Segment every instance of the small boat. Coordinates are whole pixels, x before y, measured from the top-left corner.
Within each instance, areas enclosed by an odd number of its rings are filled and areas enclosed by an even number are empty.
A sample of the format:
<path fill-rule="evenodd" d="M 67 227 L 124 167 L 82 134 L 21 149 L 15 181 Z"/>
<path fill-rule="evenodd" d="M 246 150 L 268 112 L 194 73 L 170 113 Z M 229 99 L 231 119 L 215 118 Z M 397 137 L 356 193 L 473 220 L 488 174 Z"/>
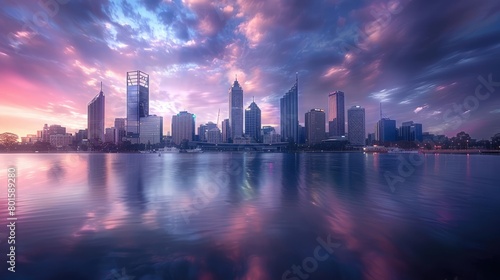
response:
<path fill-rule="evenodd" d="M 202 153 L 203 151 L 202 149 L 198 147 L 199 148 L 191 149 L 186 150 L 187 153 Z"/>
<path fill-rule="evenodd" d="M 167 147 L 163 148 L 160 152 L 163 153 L 178 153 L 181 151 L 178 148 L 174 147 Z"/>

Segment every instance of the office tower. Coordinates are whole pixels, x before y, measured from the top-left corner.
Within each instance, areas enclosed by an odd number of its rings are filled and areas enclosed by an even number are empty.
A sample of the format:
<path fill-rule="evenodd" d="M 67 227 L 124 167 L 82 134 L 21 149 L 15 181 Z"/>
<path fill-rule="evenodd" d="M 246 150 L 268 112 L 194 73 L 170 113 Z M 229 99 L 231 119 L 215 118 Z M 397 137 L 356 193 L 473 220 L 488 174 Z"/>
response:
<path fill-rule="evenodd" d="M 396 122 L 395 120 L 391 120 L 387 118 L 383 118 L 377 122 L 375 130 L 375 137 L 377 142 L 382 143 L 392 142 L 396 141 Z"/>
<path fill-rule="evenodd" d="M 305 114 L 305 120 L 306 140 L 306 144 L 311 145 L 321 143 L 324 139 L 326 134 L 325 131 L 326 118 L 324 110 L 320 109 L 312 109 Z"/>
<path fill-rule="evenodd" d="M 66 135 L 66 128 L 61 126 L 62 125 L 53 125 L 47 126 L 49 125 L 45 124 L 42 130 L 41 132 L 40 130 L 41 141 L 44 142 L 50 142 L 50 136 L 53 135 Z"/>
<path fill-rule="evenodd" d="M 263 126 L 261 130 L 262 138 L 262 143 L 266 144 L 270 144 L 279 142 L 281 140 L 276 132 L 274 127 L 270 126 Z"/>
<path fill-rule="evenodd" d="M 222 141 L 223 143 L 227 143 L 230 137 L 230 132 L 229 119 L 224 119 L 222 122 Z"/>
<path fill-rule="evenodd" d="M 200 126 L 198 128 L 198 141 L 206 141 L 208 140 L 207 135 L 208 131 L 213 130 L 211 129 L 217 128 L 217 124 L 216 124 L 212 122 L 209 122 L 205 124 L 200 124 Z"/>
<path fill-rule="evenodd" d="M 105 141 L 103 142 L 110 143 L 116 143 L 117 139 L 117 129 L 113 127 L 109 128 L 106 128 L 105 131 Z"/>
<path fill-rule="evenodd" d="M 249 105 L 249 107 L 245 109 L 245 135 L 250 138 L 252 142 L 260 142 L 261 140 L 261 110 L 254 101 Z"/>
<path fill-rule="evenodd" d="M 305 125 L 303 126 L 299 124 L 299 139 L 298 143 L 301 144 L 305 144 L 306 142 L 307 134 Z"/>
<path fill-rule="evenodd" d="M 117 139 L 116 143 L 121 143 L 123 139 L 126 135 L 126 118 L 115 118 L 114 125 L 115 129 L 117 130 L 116 133 L 116 139 Z"/>
<path fill-rule="evenodd" d="M 140 118 L 145 117 L 149 115 L 149 75 L 141 71 L 137 70 L 138 71 L 127 72 L 127 111 L 126 132 L 128 140 L 133 144 L 139 143 L 140 123 Z"/>
<path fill-rule="evenodd" d="M 298 108 L 298 75 L 297 73 L 295 83 L 292 87 L 280 100 L 280 124 L 282 141 L 298 143 L 299 139 L 299 135 Z"/>
<path fill-rule="evenodd" d="M 329 94 L 328 99 L 328 113 L 329 135 L 332 136 L 345 136 L 345 119 L 344 96 L 344 92 L 340 91 L 334 91 Z"/>
<path fill-rule="evenodd" d="M 366 141 L 365 124 L 365 109 L 360 106 L 352 106 L 348 111 L 348 139 L 351 145 L 358 146 L 364 146 Z"/>
<path fill-rule="evenodd" d="M 140 135 L 139 139 L 141 144 L 149 144 L 153 145 L 161 143 L 163 136 L 163 117 L 154 115 L 150 115 L 148 116 L 140 118 Z"/>
<path fill-rule="evenodd" d="M 88 107 L 88 135 L 87 139 L 92 143 L 95 144 L 101 143 L 105 141 L 104 134 L 105 136 L 105 97 L 102 90 L 102 81 L 101 83 L 101 89 L 99 93 L 89 102 Z"/>
<path fill-rule="evenodd" d="M 233 139 L 237 137 L 243 137 L 243 90 L 238 82 L 236 78 L 232 86 L 229 90 L 229 121 L 230 133 L 229 138 Z"/>
<path fill-rule="evenodd" d="M 217 144 L 222 142 L 221 132 L 219 128 L 215 127 L 216 128 L 212 128 L 207 131 L 207 142 L 209 143 L 213 143 Z"/>
<path fill-rule="evenodd" d="M 422 124 L 415 123 L 412 121 L 408 121 L 410 122 L 403 122 L 400 128 L 399 127 L 399 131 L 398 135 L 400 140 L 407 141 L 417 141 L 422 142 L 423 140 L 422 128 Z"/>
<path fill-rule="evenodd" d="M 66 147 L 72 144 L 73 140 L 73 136 L 70 134 L 53 134 L 49 136 L 49 141 L 51 145 L 57 148 L 61 148 Z"/>
<path fill-rule="evenodd" d="M 180 113 L 172 117 L 172 133 L 173 143 L 179 145 L 183 139 L 184 140 L 193 141 L 195 134 L 195 115 L 187 112 L 188 111 L 181 111 Z"/>
<path fill-rule="evenodd" d="M 200 141 L 204 141 L 208 140 L 206 138 L 207 126 L 204 124 L 200 124 L 200 126 L 198 128 L 198 136 L 197 140 Z"/>

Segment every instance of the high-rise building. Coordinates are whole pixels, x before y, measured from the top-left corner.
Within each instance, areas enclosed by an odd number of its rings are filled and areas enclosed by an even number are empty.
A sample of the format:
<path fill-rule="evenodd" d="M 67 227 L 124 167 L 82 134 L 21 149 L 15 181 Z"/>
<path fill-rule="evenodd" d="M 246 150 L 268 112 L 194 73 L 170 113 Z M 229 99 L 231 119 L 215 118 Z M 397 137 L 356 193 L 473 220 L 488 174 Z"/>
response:
<path fill-rule="evenodd" d="M 276 143 L 280 141 L 279 136 L 276 132 L 273 126 L 263 126 L 261 130 L 262 137 L 262 141 L 265 145 L 266 144 Z"/>
<path fill-rule="evenodd" d="M 66 135 L 66 128 L 61 126 L 62 125 L 53 125 L 47 126 L 49 125 L 45 124 L 42 130 L 39 134 L 42 142 L 50 142 L 50 136 L 53 135 Z"/>
<path fill-rule="evenodd" d="M 305 114 L 305 121 L 306 139 L 306 143 L 309 145 L 320 143 L 324 139 L 326 134 L 325 131 L 326 118 L 324 110 L 320 109 L 312 109 Z"/>
<path fill-rule="evenodd" d="M 340 91 L 334 91 L 329 94 L 328 99 L 328 114 L 329 136 L 345 136 L 345 117 L 344 96 L 344 92 Z"/>
<path fill-rule="evenodd" d="M 213 130 L 211 129 L 217 128 L 217 124 L 216 124 L 212 122 L 209 122 L 205 124 L 200 124 L 200 126 L 198 128 L 198 141 L 206 141 L 208 140 L 207 135 L 208 131 Z"/>
<path fill-rule="evenodd" d="M 222 141 L 223 143 L 227 143 L 230 137 L 230 132 L 229 119 L 224 119 L 222 122 L 221 127 L 222 125 Z"/>
<path fill-rule="evenodd" d="M 299 139 L 299 135 L 298 106 L 298 75 L 297 73 L 295 83 L 292 87 L 280 100 L 280 125 L 282 141 L 298 143 Z"/>
<path fill-rule="evenodd" d="M 101 84 L 101 89 L 99 93 L 89 102 L 88 107 L 88 136 L 87 138 L 90 142 L 95 144 L 105 142 L 105 97 L 102 90 L 102 81 Z"/>
<path fill-rule="evenodd" d="M 184 140 L 193 141 L 195 134 L 195 115 L 187 112 L 188 111 L 181 111 L 180 113 L 172 117 L 172 137 L 173 143 L 179 145 L 183 139 Z"/>
<path fill-rule="evenodd" d="M 229 138 L 233 139 L 237 137 L 243 137 L 243 90 L 238 82 L 237 77 L 232 86 L 229 90 L 229 119 L 230 133 Z"/>
<path fill-rule="evenodd" d="M 366 141 L 365 124 L 365 109 L 360 106 L 352 106 L 348 111 L 348 139 L 351 145 L 358 146 L 364 146 Z"/>
<path fill-rule="evenodd" d="M 126 129 L 127 137 L 132 144 L 136 144 L 139 143 L 140 125 L 140 118 L 149 116 L 149 75 L 141 71 L 135 71 L 127 72 L 127 114 Z"/>
<path fill-rule="evenodd" d="M 392 142 L 396 141 L 396 122 L 395 120 L 391 120 L 387 118 L 383 118 L 377 122 L 375 129 L 375 138 L 379 143 L 383 143 Z"/>
<path fill-rule="evenodd" d="M 398 137 L 400 140 L 407 141 L 417 141 L 422 142 L 423 140 L 422 128 L 422 124 L 416 123 L 412 122 L 414 121 L 411 121 L 407 122 L 403 122 L 398 132 Z"/>
<path fill-rule="evenodd" d="M 117 142 L 115 143 L 121 143 L 124 136 L 125 138 L 126 134 L 126 118 L 115 118 L 114 125 L 114 126 L 116 130 L 116 134 Z"/>
<path fill-rule="evenodd" d="M 221 132 L 219 128 L 215 127 L 207 131 L 207 142 L 209 143 L 213 143 L 217 144 L 222 142 Z"/>
<path fill-rule="evenodd" d="M 117 139 L 117 129 L 113 127 L 109 128 L 106 128 L 105 131 L 105 142 L 110 143 L 116 143 Z"/>
<path fill-rule="evenodd" d="M 150 116 L 140 118 L 140 144 L 150 144 L 152 145 L 161 143 L 163 136 L 163 117 L 154 115 L 148 115 Z"/>
<path fill-rule="evenodd" d="M 249 107 L 245 109 L 245 135 L 251 139 L 251 141 L 256 142 L 260 142 L 261 140 L 261 110 L 254 101 L 249 105 Z"/>

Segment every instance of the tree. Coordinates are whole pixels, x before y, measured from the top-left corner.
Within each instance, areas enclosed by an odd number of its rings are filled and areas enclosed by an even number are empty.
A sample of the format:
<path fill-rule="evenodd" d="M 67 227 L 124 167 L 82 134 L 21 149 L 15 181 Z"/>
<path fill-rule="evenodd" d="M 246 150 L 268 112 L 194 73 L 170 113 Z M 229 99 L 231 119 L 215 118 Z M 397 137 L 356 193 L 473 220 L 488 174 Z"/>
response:
<path fill-rule="evenodd" d="M 8 132 L 6 132 L 1 134 L 0 135 L 0 144 L 2 144 L 6 146 L 11 146 L 18 143 L 18 135 Z"/>

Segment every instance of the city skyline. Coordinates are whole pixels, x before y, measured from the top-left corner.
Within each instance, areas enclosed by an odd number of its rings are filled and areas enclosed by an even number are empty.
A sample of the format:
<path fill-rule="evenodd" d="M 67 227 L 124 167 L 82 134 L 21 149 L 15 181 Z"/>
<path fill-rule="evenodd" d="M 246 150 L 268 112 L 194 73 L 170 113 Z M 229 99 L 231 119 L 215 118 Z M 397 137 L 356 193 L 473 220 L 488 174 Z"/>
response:
<path fill-rule="evenodd" d="M 106 128 L 113 126 L 114 118 L 126 118 L 126 89 L 122 78 L 128 70 L 140 69 L 151 75 L 150 96 L 150 111 L 164 118 L 165 135 L 169 130 L 171 116 L 185 109 L 196 114 L 199 124 L 216 120 L 219 107 L 221 120 L 229 117 L 227 109 L 227 86 L 236 73 L 245 91 L 243 107 L 248 107 L 253 95 L 262 112 L 262 125 L 279 126 L 279 100 L 292 82 L 293 74 L 298 71 L 302 77 L 299 98 L 299 123 L 304 124 L 304 114 L 312 108 L 324 108 L 327 93 L 336 90 L 345 92 L 345 108 L 360 104 L 365 108 L 367 133 L 371 133 L 378 119 L 378 103 L 384 101 L 386 116 L 401 123 L 407 121 L 422 123 L 425 131 L 454 135 L 463 129 L 480 139 L 500 131 L 500 126 L 496 121 L 500 115 L 498 89 L 485 100 L 480 100 L 476 109 L 467 111 L 477 86 L 483 85 L 482 94 L 486 94 L 488 87 L 500 80 L 498 43 L 499 17 L 489 11 L 498 10 L 500 3 L 486 1 L 480 6 L 461 0 L 449 7 L 438 1 L 429 4 L 416 1 L 329 2 L 315 1 L 287 6 L 281 1 L 269 1 L 265 3 L 225 1 L 215 5 L 208 1 L 186 1 L 133 2 L 127 5 L 114 1 L 100 3 L 71 1 L 59 5 L 56 11 L 27 3 L 9 2 L 1 8 L 0 59 L 5 80 L 1 83 L 0 128 L 22 136 L 34 133 L 46 123 L 64 125 L 72 133 L 87 126 L 86 104 L 92 97 L 100 81 L 104 81 L 106 96 Z M 48 22 L 40 27 L 34 23 L 33 15 L 46 12 Z"/>

